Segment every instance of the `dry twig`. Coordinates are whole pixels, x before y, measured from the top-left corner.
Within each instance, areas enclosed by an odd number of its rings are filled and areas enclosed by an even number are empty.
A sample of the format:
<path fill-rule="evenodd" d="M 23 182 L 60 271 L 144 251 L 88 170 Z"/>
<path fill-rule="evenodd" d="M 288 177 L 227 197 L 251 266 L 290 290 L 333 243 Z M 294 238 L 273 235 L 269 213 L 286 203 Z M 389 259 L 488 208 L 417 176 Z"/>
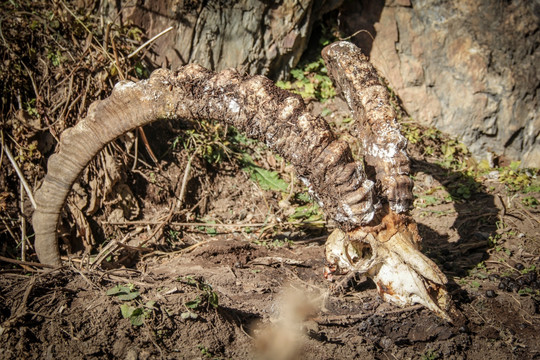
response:
<path fill-rule="evenodd" d="M 4 143 L 3 132 L 1 132 L 2 140 L 2 147 L 7 156 L 15 170 L 28 196 L 31 202 L 34 209 L 38 208 L 37 207 L 35 200 L 33 196 L 33 192 L 32 190 L 25 179 L 23 174 L 15 160 L 6 144 Z"/>

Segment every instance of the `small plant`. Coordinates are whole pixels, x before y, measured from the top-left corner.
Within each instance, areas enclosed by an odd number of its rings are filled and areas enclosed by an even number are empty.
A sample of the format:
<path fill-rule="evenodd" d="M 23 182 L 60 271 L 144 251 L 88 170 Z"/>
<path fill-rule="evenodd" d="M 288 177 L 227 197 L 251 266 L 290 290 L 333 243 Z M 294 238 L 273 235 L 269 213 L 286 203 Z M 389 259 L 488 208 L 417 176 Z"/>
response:
<path fill-rule="evenodd" d="M 525 192 L 540 190 L 540 186 L 538 186 L 537 181 L 532 181 L 535 180 L 531 169 L 520 169 L 521 163 L 520 161 L 513 161 L 509 166 L 500 168 L 498 169 L 500 174 L 499 178 L 502 183 L 506 185 L 509 190 L 514 191 L 520 191 Z M 533 189 L 530 189 L 532 185 Z"/>
<path fill-rule="evenodd" d="M 140 293 L 136 288 L 134 284 L 128 284 L 124 285 L 117 285 L 107 290 L 106 294 L 109 296 L 113 296 L 121 301 L 127 302 L 121 305 L 120 304 L 120 309 L 122 317 L 129 320 L 133 326 L 140 326 L 144 324 L 144 319 L 150 317 L 153 311 L 156 310 L 155 305 L 155 301 L 149 301 L 144 304 L 140 300 L 136 300 L 140 297 Z"/>
<path fill-rule="evenodd" d="M 199 345 L 198 348 L 200 351 L 202 356 L 206 358 L 213 358 L 214 356 L 215 355 L 204 346 L 203 345 Z"/>
<path fill-rule="evenodd" d="M 423 208 L 440 204 L 441 202 L 439 198 L 435 196 L 429 195 L 421 195 L 416 198 L 414 203 L 415 207 L 419 207 Z"/>
<path fill-rule="evenodd" d="M 294 213 L 289 216 L 289 221 L 301 221 L 309 223 L 310 222 L 318 222 L 323 220 L 324 218 L 323 214 L 319 206 L 315 203 L 308 203 L 307 205 L 299 206 L 294 209 Z"/>
<path fill-rule="evenodd" d="M 321 56 L 318 59 L 305 65 L 302 69 L 299 68 L 293 69 L 290 73 L 293 79 L 288 81 L 279 81 L 275 84 L 282 89 L 289 90 L 300 95 L 305 99 L 314 99 L 323 102 L 336 96 L 336 93 L 331 80 L 327 73 L 327 69 Z"/>
<path fill-rule="evenodd" d="M 120 312 L 123 318 L 129 320 L 133 326 L 140 326 L 144 323 L 144 319 L 150 317 L 152 313 L 156 308 L 153 306 L 157 303 L 154 301 L 149 301 L 144 304 L 139 300 L 135 300 L 140 297 L 140 293 L 133 284 L 127 284 L 125 285 L 117 285 L 107 290 L 107 295 L 112 296 L 121 301 L 126 301 L 126 303 L 120 305 Z"/>
<path fill-rule="evenodd" d="M 219 298 L 217 293 L 213 291 L 212 286 L 202 281 L 195 279 L 190 276 L 178 280 L 182 282 L 191 286 L 195 286 L 200 292 L 195 299 L 187 301 L 184 304 L 186 311 L 181 314 L 181 319 L 197 319 L 198 315 L 193 311 L 198 310 L 207 310 L 211 307 L 215 309 L 219 308 Z"/>
<path fill-rule="evenodd" d="M 435 351 L 430 349 L 431 350 L 427 350 L 421 357 L 421 360 L 436 360 L 440 358 L 440 357 L 439 353 Z"/>
<path fill-rule="evenodd" d="M 536 266 L 533 264 L 521 270 L 520 271 L 521 274 L 525 275 L 529 273 L 537 271 L 536 270 Z"/>
<path fill-rule="evenodd" d="M 135 307 L 128 304 L 123 304 L 120 306 L 122 317 L 129 320 L 133 326 L 140 326 L 144 324 L 145 318 L 149 318 L 153 312 L 156 308 L 154 307 L 155 303 L 154 301 L 149 301 L 143 306 L 139 306 Z"/>
<path fill-rule="evenodd" d="M 532 196 L 527 196 L 521 200 L 523 205 L 534 208 L 536 208 L 540 203 L 537 198 L 536 198 Z"/>
<path fill-rule="evenodd" d="M 518 289 L 518 294 L 521 295 L 532 295 L 536 293 L 537 291 L 534 290 L 529 287 L 526 287 L 519 290 Z"/>
<path fill-rule="evenodd" d="M 175 243 L 179 241 L 180 239 L 180 232 L 176 230 L 172 230 L 172 229 L 167 232 L 167 239 L 170 244 Z"/>
<path fill-rule="evenodd" d="M 50 61 L 53 66 L 57 67 L 61 65 L 66 59 L 58 49 L 56 51 L 49 49 L 47 53 L 47 57 Z"/>
<path fill-rule="evenodd" d="M 248 154 L 244 154 L 242 161 L 243 165 L 243 170 L 250 174 L 252 180 L 259 184 L 260 187 L 264 190 L 271 190 L 276 191 L 287 192 L 289 185 L 287 182 L 280 178 L 279 174 L 275 171 L 267 170 L 256 165 L 253 160 Z"/>
<path fill-rule="evenodd" d="M 171 147 L 174 151 L 180 144 L 186 150 L 191 153 L 199 155 L 209 163 L 214 164 L 221 162 L 225 157 L 229 157 L 232 151 L 230 148 L 231 143 L 227 137 L 228 128 L 217 122 L 204 121 L 194 123 L 195 128 L 189 129 L 174 139 Z"/>
<path fill-rule="evenodd" d="M 36 98 L 32 98 L 23 105 L 25 105 L 25 109 L 28 114 L 30 116 L 39 118 L 39 114 L 36 107 Z"/>
<path fill-rule="evenodd" d="M 482 185 L 476 181 L 473 177 L 463 172 L 459 173 L 459 177 L 448 186 L 447 189 L 450 195 L 449 201 L 469 200 L 474 194 L 478 192 L 482 189 Z"/>
<path fill-rule="evenodd" d="M 207 226 L 200 226 L 197 228 L 201 231 L 205 231 L 208 235 L 213 236 L 217 235 L 218 233 L 217 229 L 215 227 Z M 208 221 L 204 221 L 208 224 L 216 224 L 216 221 L 214 220 L 206 220 Z"/>
<path fill-rule="evenodd" d="M 107 291 L 106 294 L 109 296 L 114 296 L 119 300 L 123 301 L 127 301 L 135 299 L 139 297 L 140 295 L 139 291 L 137 291 L 135 285 L 133 284 L 128 284 L 124 285 L 117 285 Z"/>

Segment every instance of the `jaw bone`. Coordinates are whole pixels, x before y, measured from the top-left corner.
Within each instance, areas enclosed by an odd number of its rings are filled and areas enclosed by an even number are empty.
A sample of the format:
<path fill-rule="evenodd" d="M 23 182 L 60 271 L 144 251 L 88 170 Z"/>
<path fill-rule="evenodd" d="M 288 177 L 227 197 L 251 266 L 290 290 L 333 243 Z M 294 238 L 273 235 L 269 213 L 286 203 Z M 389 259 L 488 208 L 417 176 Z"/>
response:
<path fill-rule="evenodd" d="M 452 321 L 448 314 L 451 306 L 451 301 L 445 287 L 447 280 L 444 274 L 438 269 L 437 265 L 419 251 L 418 246 L 420 238 L 417 231 L 416 224 L 408 217 L 389 212 L 382 220 L 381 225 L 374 227 L 363 227 L 346 233 L 338 229 L 331 234 L 326 243 L 326 257 L 329 264 L 327 277 L 331 278 L 333 274 L 344 274 L 350 272 L 360 273 L 372 278 L 376 285 L 379 293 L 383 299 L 401 306 L 420 304 L 428 308 L 447 321 Z"/>

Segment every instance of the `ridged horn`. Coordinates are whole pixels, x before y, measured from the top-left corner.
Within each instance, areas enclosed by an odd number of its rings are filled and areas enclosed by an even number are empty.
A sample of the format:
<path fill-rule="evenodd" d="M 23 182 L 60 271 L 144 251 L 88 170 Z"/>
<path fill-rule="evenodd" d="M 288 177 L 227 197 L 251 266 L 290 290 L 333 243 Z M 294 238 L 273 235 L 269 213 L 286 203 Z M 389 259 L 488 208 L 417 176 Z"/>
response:
<path fill-rule="evenodd" d="M 336 138 L 325 121 L 308 113 L 302 100 L 299 96 L 278 88 L 266 77 L 241 75 L 236 70 L 228 70 L 218 73 L 211 72 L 197 65 L 188 65 L 175 72 L 161 69 L 154 72 L 148 80 L 118 83 L 109 98 L 93 103 L 89 108 L 87 117 L 62 134 L 57 153 L 50 157 L 46 177 L 35 195 L 37 206 L 33 216 L 36 252 L 40 261 L 46 264 L 61 265 L 57 236 L 57 227 L 62 209 L 72 186 L 82 171 L 96 154 L 107 144 L 128 131 L 160 119 L 215 120 L 233 125 L 250 137 L 264 142 L 273 150 L 293 164 L 299 176 L 306 183 L 316 199 L 323 205 L 326 213 L 340 223 L 345 230 L 366 224 L 373 219 L 375 211 L 373 204 L 373 182 L 367 179 L 361 162 L 354 162 L 348 144 Z"/>
<path fill-rule="evenodd" d="M 372 168 L 376 174 L 376 179 L 382 186 L 381 196 L 387 199 L 392 210 L 397 213 L 406 213 L 412 206 L 414 198 L 412 193 L 413 183 L 409 177 L 410 163 L 407 153 L 407 140 L 401 133 L 396 112 L 390 100 L 388 89 L 379 78 L 377 71 L 358 47 L 348 41 L 340 41 L 331 44 L 323 49 L 322 55 L 334 84 L 347 102 L 355 120 L 352 125 L 352 131 L 362 147 L 366 166 Z"/>

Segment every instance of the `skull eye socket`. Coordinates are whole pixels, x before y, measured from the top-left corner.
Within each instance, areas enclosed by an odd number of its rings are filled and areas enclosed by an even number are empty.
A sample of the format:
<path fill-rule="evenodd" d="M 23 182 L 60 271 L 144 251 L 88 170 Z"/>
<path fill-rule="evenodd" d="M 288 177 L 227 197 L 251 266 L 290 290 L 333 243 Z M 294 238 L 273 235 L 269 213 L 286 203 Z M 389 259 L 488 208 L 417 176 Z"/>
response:
<path fill-rule="evenodd" d="M 362 243 L 354 244 L 354 246 L 356 249 L 357 253 L 360 257 L 360 258 L 364 260 L 368 260 L 372 258 L 373 254 L 372 248 L 370 244 L 361 242 Z"/>
<path fill-rule="evenodd" d="M 349 260 L 352 266 L 356 266 L 359 264 L 365 263 L 373 258 L 373 249 L 369 243 L 361 242 L 356 242 L 349 244 L 348 249 Z"/>

